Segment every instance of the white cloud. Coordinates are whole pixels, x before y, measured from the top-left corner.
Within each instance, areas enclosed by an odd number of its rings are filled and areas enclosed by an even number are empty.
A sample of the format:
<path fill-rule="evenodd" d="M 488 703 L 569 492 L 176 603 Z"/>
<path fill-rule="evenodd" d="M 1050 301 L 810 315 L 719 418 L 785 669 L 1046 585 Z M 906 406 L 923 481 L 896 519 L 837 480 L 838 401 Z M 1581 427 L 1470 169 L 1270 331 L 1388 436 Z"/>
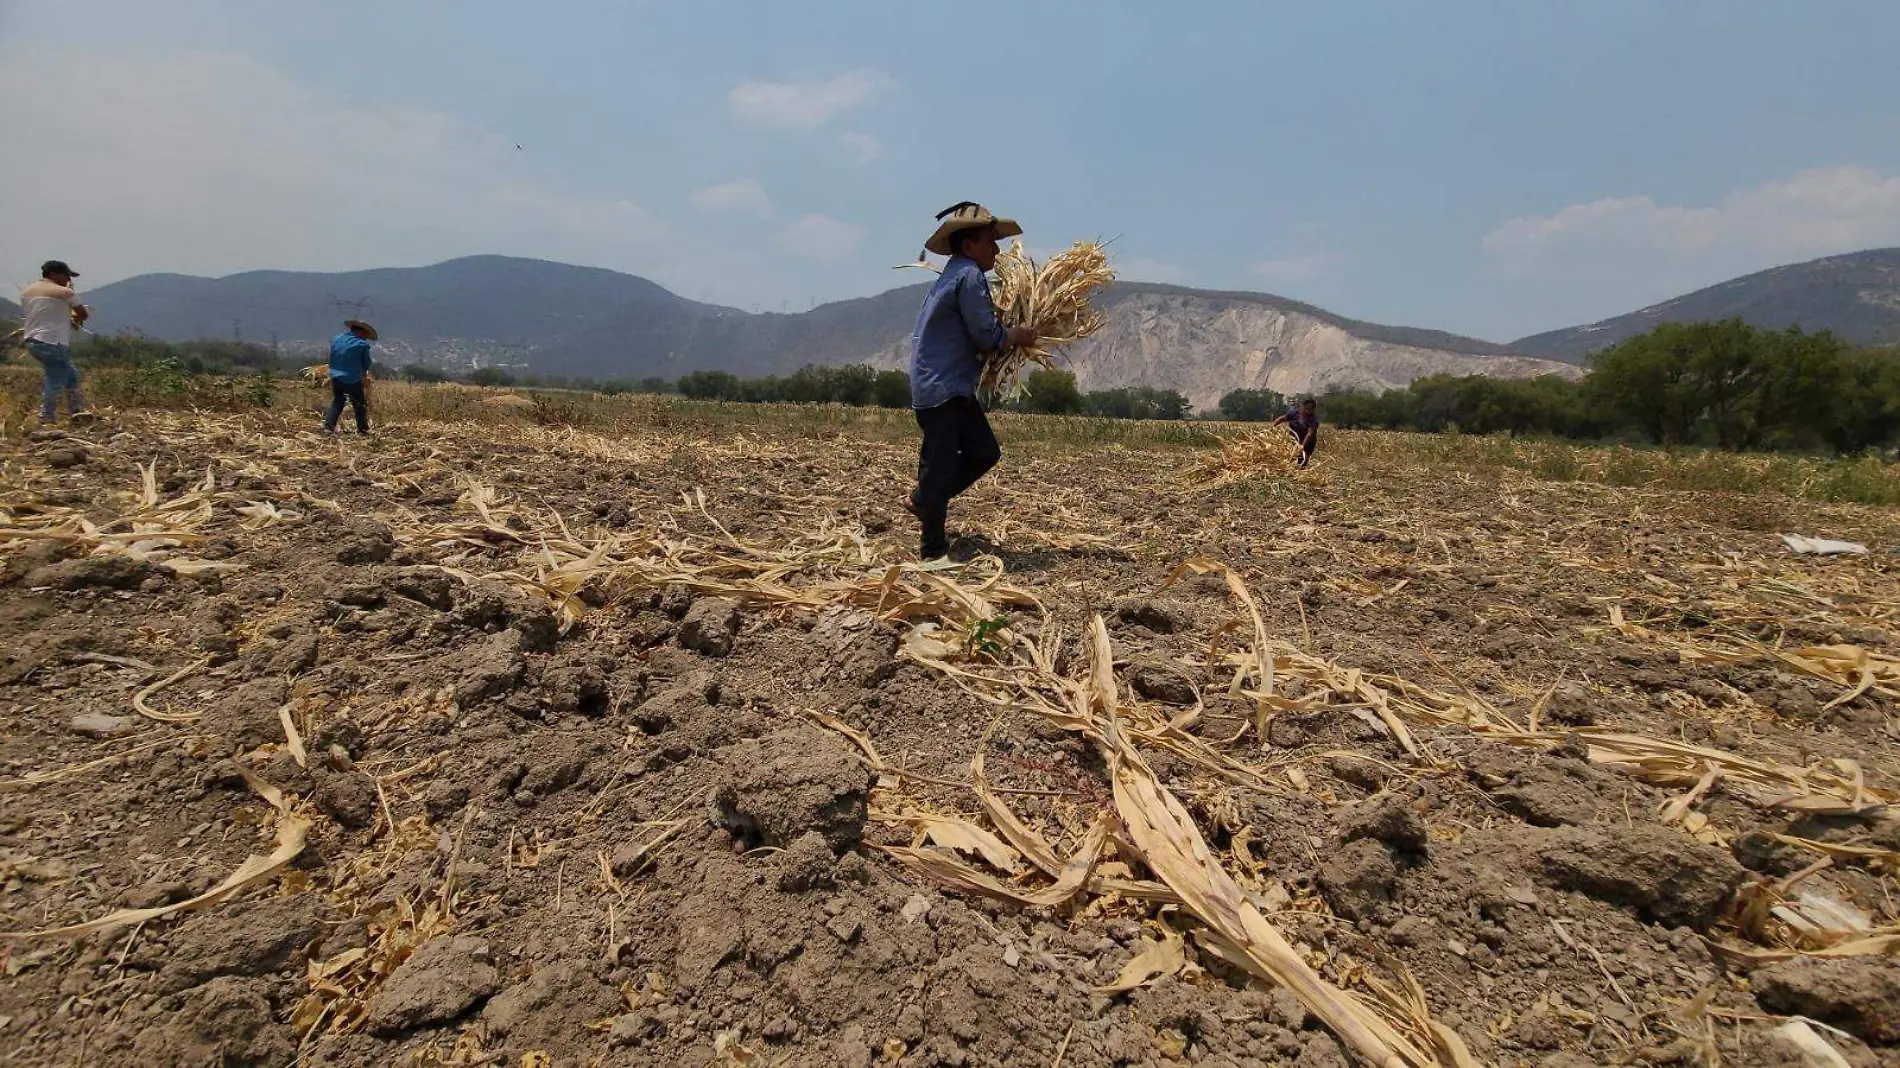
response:
<path fill-rule="evenodd" d="M 1252 273 L 1271 284 L 1294 284 L 1313 280 L 1326 272 L 1336 260 L 1336 256 L 1324 254 L 1305 255 L 1257 262 L 1252 267 Z"/>
<path fill-rule="evenodd" d="M 1190 276 L 1186 268 L 1176 264 L 1140 257 L 1116 260 L 1113 264 L 1119 277 L 1125 279 L 1180 285 L 1187 284 Z"/>
<path fill-rule="evenodd" d="M 748 179 L 722 183 L 703 188 L 691 194 L 690 199 L 695 208 L 709 212 L 732 211 L 747 212 L 766 219 L 772 216 L 773 208 L 770 198 L 758 181 Z"/>
<path fill-rule="evenodd" d="M 858 164 L 866 164 L 874 161 L 884 155 L 884 147 L 881 141 L 873 135 L 855 131 L 846 131 L 840 135 L 841 146 Z"/>
<path fill-rule="evenodd" d="M 822 126 L 838 115 L 867 102 L 877 93 L 891 84 L 889 76 L 877 71 L 858 70 L 843 73 L 828 79 L 784 82 L 746 81 L 729 90 L 729 101 L 735 112 L 748 120 L 796 129 L 814 129 Z"/>
<path fill-rule="evenodd" d="M 798 257 L 824 262 L 840 260 L 854 252 L 864 237 L 864 231 L 859 227 L 822 214 L 806 214 L 790 224 L 781 235 L 781 243 L 787 252 Z"/>
<path fill-rule="evenodd" d="M 628 264 L 629 250 L 654 249 L 668 227 L 628 195 L 577 195 L 496 133 L 443 114 L 413 108 L 360 106 L 294 81 L 253 58 L 238 54 L 7 50 L 0 58 L 0 99 L 39 100 L 49 84 L 86 84 L 56 107 L 14 108 L 6 121 L 8 143 L 33 145 L 53 166 L 0 166 L 0 217 L 8 220 L 8 246 L 36 258 L 56 254 L 82 267 L 92 285 L 148 270 L 219 274 L 259 266 L 344 269 L 495 251 L 580 261 Z"/>
<path fill-rule="evenodd" d="M 1828 254 L 1900 242 L 1900 178 L 1853 165 L 1805 170 L 1786 180 L 1734 191 L 1716 203 L 1704 205 L 1659 204 L 1650 196 L 1616 197 L 1569 205 L 1551 214 L 1513 218 L 1483 237 L 1483 248 L 1501 267 L 1573 275 L 1629 273 L 1663 280 L 1687 273 L 1734 274 Z"/>

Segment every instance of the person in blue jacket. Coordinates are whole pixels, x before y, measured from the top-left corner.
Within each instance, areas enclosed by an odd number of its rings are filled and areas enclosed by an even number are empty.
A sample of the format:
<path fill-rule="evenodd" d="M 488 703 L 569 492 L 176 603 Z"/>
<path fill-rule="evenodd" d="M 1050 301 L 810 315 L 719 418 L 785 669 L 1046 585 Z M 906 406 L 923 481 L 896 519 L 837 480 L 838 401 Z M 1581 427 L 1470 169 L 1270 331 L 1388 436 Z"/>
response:
<path fill-rule="evenodd" d="M 363 435 L 369 434 L 368 406 L 365 391 L 366 380 L 372 364 L 371 343 L 379 337 L 373 326 L 358 320 L 349 320 L 345 322 L 346 332 L 338 335 L 331 342 L 328 369 L 333 398 L 326 417 L 324 427 L 326 433 L 334 433 L 347 400 L 352 408 L 358 432 Z"/>
<path fill-rule="evenodd" d="M 972 202 L 962 202 L 938 214 L 939 226 L 924 248 L 949 260 L 922 305 L 913 335 L 910 371 L 913 410 L 923 435 L 916 484 L 904 504 L 922 524 L 921 557 L 930 561 L 948 553 L 946 527 L 948 502 L 968 489 L 999 461 L 1002 453 L 976 395 L 985 355 L 1035 342 L 1035 331 L 1026 325 L 1006 329 L 997 320 L 987 278 L 999 255 L 998 239 L 1021 235 L 1021 226 Z"/>

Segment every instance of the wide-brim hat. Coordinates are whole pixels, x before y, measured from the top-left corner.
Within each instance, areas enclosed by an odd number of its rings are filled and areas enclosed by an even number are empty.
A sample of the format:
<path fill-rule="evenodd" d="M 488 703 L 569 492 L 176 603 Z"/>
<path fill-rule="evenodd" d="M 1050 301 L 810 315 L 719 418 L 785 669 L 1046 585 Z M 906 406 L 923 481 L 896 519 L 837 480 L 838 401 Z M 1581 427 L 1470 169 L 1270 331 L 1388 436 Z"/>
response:
<path fill-rule="evenodd" d="M 345 321 L 346 328 L 351 330 L 358 331 L 365 335 L 367 339 L 373 341 L 378 339 L 378 334 L 374 327 L 360 320 L 351 319 Z"/>
<path fill-rule="evenodd" d="M 996 216 L 986 208 L 973 202 L 965 201 L 937 214 L 940 225 L 925 244 L 925 251 L 942 256 L 952 255 L 951 236 L 961 231 L 992 226 L 996 227 L 996 236 L 1000 239 L 1021 236 L 1023 229 L 1015 220 Z"/>

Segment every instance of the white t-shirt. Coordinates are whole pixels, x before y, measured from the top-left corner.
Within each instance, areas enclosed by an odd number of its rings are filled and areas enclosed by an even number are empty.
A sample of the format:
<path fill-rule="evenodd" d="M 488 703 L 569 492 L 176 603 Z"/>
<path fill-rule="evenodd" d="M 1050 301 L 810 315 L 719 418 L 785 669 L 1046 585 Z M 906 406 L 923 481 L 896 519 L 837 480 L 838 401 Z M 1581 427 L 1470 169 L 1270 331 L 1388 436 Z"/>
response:
<path fill-rule="evenodd" d="M 64 346 L 72 344 L 71 308 L 79 303 L 75 290 L 42 278 L 22 289 L 23 334 L 26 339 Z"/>

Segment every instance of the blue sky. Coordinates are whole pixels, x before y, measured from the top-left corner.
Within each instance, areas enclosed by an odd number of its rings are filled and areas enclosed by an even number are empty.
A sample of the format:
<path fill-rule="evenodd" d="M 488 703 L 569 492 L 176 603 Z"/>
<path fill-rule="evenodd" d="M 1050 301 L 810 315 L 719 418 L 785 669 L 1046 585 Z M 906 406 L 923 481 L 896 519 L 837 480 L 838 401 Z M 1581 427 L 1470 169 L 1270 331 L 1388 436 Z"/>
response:
<path fill-rule="evenodd" d="M 94 2 L 60 7 L 0 0 L 0 139 L 0 246 L 16 281 L 48 254 L 71 259 L 93 284 L 153 270 L 215 275 L 262 266 L 327 270 L 426 263 L 479 251 L 543 257 L 637 272 L 695 299 L 774 310 L 875 292 L 909 280 L 888 268 L 914 257 L 937 209 L 970 197 L 1023 220 L 1033 250 L 1109 235 L 1126 276 L 1294 296 L 1354 317 L 1503 339 L 1607 316 L 1774 264 L 1900 241 L 1900 4 L 1886 2 L 1499 2 L 1286 4 L 761 2 L 389 3 Z"/>

